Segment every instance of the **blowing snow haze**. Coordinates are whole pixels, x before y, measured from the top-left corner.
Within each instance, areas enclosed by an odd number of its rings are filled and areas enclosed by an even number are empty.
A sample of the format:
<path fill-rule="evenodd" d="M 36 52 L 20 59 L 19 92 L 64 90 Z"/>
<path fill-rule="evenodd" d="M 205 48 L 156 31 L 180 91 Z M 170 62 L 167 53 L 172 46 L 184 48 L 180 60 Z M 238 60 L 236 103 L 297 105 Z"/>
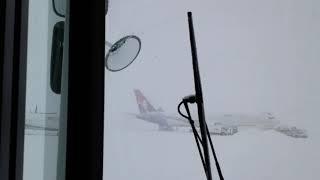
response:
<path fill-rule="evenodd" d="M 208 123 L 211 117 L 218 117 L 228 113 L 234 116 L 257 115 L 269 112 L 279 123 L 270 130 L 259 128 L 243 128 L 231 136 L 212 136 L 224 175 L 226 179 L 274 180 L 311 178 L 320 177 L 318 162 L 320 157 L 316 152 L 320 150 L 318 138 L 319 117 L 318 108 L 320 104 L 319 92 L 320 86 L 318 82 L 320 61 L 316 61 L 320 55 L 318 37 L 320 30 L 319 20 L 320 14 L 319 2 L 310 0 L 304 1 L 254 1 L 250 0 L 240 1 L 134 1 L 119 1 L 111 1 L 106 23 L 106 35 L 108 40 L 113 41 L 125 34 L 134 34 L 141 38 L 142 48 L 137 60 L 127 69 L 116 74 L 106 72 L 106 108 L 105 157 L 105 170 L 106 178 L 117 179 L 205 179 L 201 163 L 192 134 L 187 131 L 159 131 L 159 125 L 133 116 L 126 116 L 126 112 L 139 113 L 133 89 L 140 89 L 156 109 L 160 107 L 168 114 L 179 118 L 176 108 L 181 99 L 186 95 L 194 93 L 190 47 L 188 33 L 186 11 L 193 11 L 199 63 L 203 88 L 205 109 Z M 296 134 L 303 136 L 307 134 L 308 138 L 293 138 Z M 214 167 L 212 166 L 214 178 L 218 178 Z"/>

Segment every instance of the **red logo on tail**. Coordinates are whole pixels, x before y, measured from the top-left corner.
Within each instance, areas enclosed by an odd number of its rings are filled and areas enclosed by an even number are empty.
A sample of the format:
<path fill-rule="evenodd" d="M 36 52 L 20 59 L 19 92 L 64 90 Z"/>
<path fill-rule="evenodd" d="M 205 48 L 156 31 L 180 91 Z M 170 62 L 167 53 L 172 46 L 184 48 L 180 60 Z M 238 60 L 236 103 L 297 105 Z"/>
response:
<path fill-rule="evenodd" d="M 140 113 L 153 112 L 155 112 L 156 111 L 154 107 L 151 105 L 145 97 L 140 90 L 134 90 L 135 96 L 136 96 L 136 100 L 138 104 Z"/>

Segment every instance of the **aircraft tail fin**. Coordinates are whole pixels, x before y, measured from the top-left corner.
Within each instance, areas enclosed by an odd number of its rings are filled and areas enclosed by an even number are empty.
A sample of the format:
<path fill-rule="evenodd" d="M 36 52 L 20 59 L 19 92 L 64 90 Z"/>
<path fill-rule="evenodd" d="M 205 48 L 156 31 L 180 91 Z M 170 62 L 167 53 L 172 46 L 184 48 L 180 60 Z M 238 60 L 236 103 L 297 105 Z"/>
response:
<path fill-rule="evenodd" d="M 139 109 L 140 113 L 155 112 L 157 111 L 151 104 L 143 94 L 140 90 L 136 89 L 135 88 L 134 92 Z"/>

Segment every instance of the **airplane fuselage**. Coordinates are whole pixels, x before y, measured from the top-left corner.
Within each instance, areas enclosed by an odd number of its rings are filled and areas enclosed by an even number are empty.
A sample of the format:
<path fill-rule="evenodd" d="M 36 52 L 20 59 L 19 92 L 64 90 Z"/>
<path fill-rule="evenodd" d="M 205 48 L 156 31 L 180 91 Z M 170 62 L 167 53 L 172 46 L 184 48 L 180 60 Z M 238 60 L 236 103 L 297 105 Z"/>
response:
<path fill-rule="evenodd" d="M 169 116 L 162 112 L 150 112 L 146 113 L 137 114 L 136 117 L 136 118 L 152 123 L 157 124 L 160 128 L 173 127 L 179 127 L 183 126 L 184 127 L 188 126 L 187 122 L 186 121 L 181 119 L 174 116 Z"/>

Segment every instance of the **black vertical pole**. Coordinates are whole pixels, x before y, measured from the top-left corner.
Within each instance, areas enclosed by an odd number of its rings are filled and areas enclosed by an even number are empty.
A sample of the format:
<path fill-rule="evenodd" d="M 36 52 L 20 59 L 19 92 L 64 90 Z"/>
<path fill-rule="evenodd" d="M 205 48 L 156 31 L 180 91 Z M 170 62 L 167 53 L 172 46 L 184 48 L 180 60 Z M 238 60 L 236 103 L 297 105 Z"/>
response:
<path fill-rule="evenodd" d="M 69 13 L 66 17 L 69 22 L 68 35 L 68 52 L 69 67 L 68 78 L 68 98 L 67 127 L 66 166 L 65 173 L 66 180 L 82 179 L 93 180 L 102 180 L 103 172 L 103 144 L 104 112 L 104 93 L 105 63 L 104 58 L 105 54 L 105 0 L 92 0 L 88 1 L 70 0 L 69 5 Z"/>
<path fill-rule="evenodd" d="M 198 64 L 197 54 L 195 38 L 193 24 L 192 13 L 188 11 L 189 34 L 190 36 L 191 49 L 192 55 L 193 68 L 194 76 L 195 88 L 196 96 L 196 100 L 198 112 L 200 128 L 202 143 L 204 155 L 206 170 L 207 180 L 212 180 L 211 168 L 210 163 L 210 156 L 208 146 L 207 136 L 207 132 L 205 120 L 205 115 L 203 103 L 203 98 L 201 84 L 199 69 Z"/>
<path fill-rule="evenodd" d="M 1 86 L 0 95 L 0 165 L 0 180 L 22 180 L 24 134 L 25 112 L 26 67 L 27 53 L 28 8 L 28 0 L 3 0 L 0 4 L 1 15 L 0 22 L 1 27 L 0 36 L 1 49 L 0 52 L 0 88 Z"/>

